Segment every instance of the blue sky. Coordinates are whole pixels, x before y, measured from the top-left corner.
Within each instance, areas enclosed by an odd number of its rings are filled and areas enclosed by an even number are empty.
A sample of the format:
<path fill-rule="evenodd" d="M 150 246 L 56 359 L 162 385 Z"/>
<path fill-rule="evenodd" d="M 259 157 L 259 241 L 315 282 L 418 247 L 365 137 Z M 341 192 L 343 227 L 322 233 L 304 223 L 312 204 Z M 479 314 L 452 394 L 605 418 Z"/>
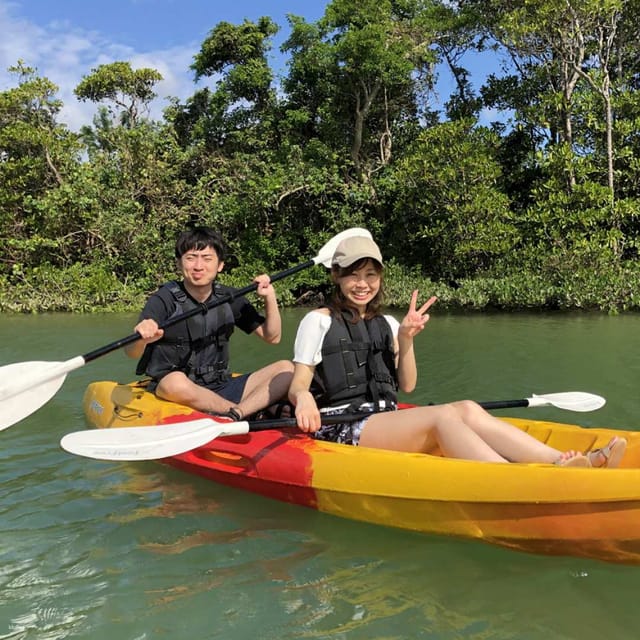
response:
<path fill-rule="evenodd" d="M 245 19 L 254 20 L 264 15 L 271 17 L 282 29 L 274 39 L 271 62 L 274 70 L 283 64 L 278 52 L 279 45 L 287 36 L 287 14 L 295 14 L 312 23 L 321 17 L 329 0 L 152 0 L 0 0 L 0 92 L 16 85 L 15 80 L 6 70 L 20 59 L 56 84 L 65 106 L 59 118 L 74 130 L 91 120 L 96 111 L 96 104 L 78 102 L 72 90 L 92 68 L 118 60 L 130 61 L 134 68 L 149 67 L 157 69 L 165 79 L 157 85 L 158 98 L 154 104 L 151 117 L 160 118 L 168 97 L 174 96 L 183 100 L 194 93 L 196 87 L 189 67 L 209 31 L 221 20 L 239 24 Z"/>
<path fill-rule="evenodd" d="M 271 0 L 267 2 L 255 0 L 91 0 L 0 0 L 0 92 L 15 85 L 15 78 L 5 71 L 20 59 L 59 86 L 58 95 L 65 105 L 59 119 L 75 130 L 92 119 L 97 105 L 78 102 L 72 90 L 92 68 L 118 60 L 130 61 L 134 68 L 151 67 L 159 70 L 165 79 L 157 85 L 158 98 L 152 112 L 152 117 L 160 117 L 170 95 L 183 99 L 193 94 L 195 87 L 189 66 L 210 30 L 221 20 L 240 24 L 245 18 L 253 20 L 268 14 L 282 29 L 274 41 L 273 57 L 274 69 L 279 63 L 277 47 L 286 36 L 287 14 L 292 13 L 313 22 L 322 16 L 327 2 L 316 0 Z"/>

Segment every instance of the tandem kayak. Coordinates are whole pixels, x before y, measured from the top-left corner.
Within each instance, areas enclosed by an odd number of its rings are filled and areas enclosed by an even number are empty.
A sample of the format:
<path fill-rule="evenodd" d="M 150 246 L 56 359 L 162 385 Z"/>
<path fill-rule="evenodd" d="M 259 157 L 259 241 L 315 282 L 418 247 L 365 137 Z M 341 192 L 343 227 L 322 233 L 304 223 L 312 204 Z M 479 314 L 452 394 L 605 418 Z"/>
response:
<path fill-rule="evenodd" d="M 559 423 L 516 418 L 502 418 L 559 450 L 586 450 L 605 445 L 613 435 L 624 435 L 628 441 L 627 451 L 619 469 L 570 468 L 544 464 L 500 464 L 453 459 L 434 454 L 403 453 L 317 441 L 294 428 L 280 428 L 217 438 L 187 453 L 164 458 L 162 462 L 213 481 L 346 518 L 426 533 L 474 539 L 532 553 L 586 557 L 612 562 L 640 564 L 640 432 L 581 427 Z M 101 429 L 167 424 L 211 417 L 187 407 L 163 401 L 146 391 L 143 383 L 120 384 L 112 381 L 90 383 L 83 400 L 84 412 L 90 424 Z"/>

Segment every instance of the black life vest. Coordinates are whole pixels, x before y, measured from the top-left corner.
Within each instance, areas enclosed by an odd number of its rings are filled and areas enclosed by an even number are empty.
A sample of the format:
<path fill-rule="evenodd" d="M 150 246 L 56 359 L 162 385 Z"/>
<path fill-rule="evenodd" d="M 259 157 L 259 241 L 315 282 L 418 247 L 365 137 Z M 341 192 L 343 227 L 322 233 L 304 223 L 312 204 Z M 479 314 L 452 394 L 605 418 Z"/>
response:
<path fill-rule="evenodd" d="M 175 306 L 171 318 L 189 311 L 196 307 L 202 307 L 203 312 L 165 328 L 163 338 L 156 342 L 148 344 L 137 366 L 136 373 L 140 375 L 145 374 L 157 380 L 174 371 L 182 371 L 193 381 L 203 386 L 208 386 L 222 383 L 229 379 L 229 339 L 235 328 L 233 312 L 228 302 L 216 307 L 209 309 L 189 296 L 177 282 L 167 282 L 154 294 L 160 297 L 168 308 Z M 214 283 L 213 296 L 218 295 L 218 284 Z"/>
<path fill-rule="evenodd" d="M 398 388 L 393 335 L 388 323 L 381 315 L 368 320 L 360 320 L 353 324 L 349 313 L 338 316 L 332 314 L 330 327 L 325 337 L 322 348 L 322 360 L 316 367 L 311 387 L 311 391 L 320 407 L 328 407 L 349 404 L 351 409 L 356 410 L 365 402 L 374 402 L 374 410 L 378 410 L 380 399 L 395 406 Z"/>

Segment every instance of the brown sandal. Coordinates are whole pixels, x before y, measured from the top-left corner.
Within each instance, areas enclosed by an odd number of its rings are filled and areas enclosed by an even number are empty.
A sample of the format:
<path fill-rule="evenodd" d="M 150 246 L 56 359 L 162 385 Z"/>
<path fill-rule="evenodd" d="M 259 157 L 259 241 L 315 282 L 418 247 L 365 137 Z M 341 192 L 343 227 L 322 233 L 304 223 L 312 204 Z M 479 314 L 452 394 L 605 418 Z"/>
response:
<path fill-rule="evenodd" d="M 238 422 L 242 421 L 243 417 L 242 413 L 239 408 L 233 406 L 229 408 L 229 409 L 225 415 L 232 418 L 233 420 Z"/>
<path fill-rule="evenodd" d="M 605 447 L 600 448 L 590 451 L 585 454 L 589 462 L 589 465 L 596 468 L 614 468 L 618 467 L 625 453 L 627 445 L 627 440 L 622 437 L 614 436 Z M 601 455 L 605 461 L 601 464 L 594 464 Z"/>
<path fill-rule="evenodd" d="M 240 410 L 236 407 L 231 406 L 227 412 L 202 411 L 205 413 L 217 417 L 223 417 L 230 418 L 234 421 L 238 422 L 243 420 L 243 416 Z"/>
<path fill-rule="evenodd" d="M 292 404 L 287 401 L 281 401 L 273 404 L 268 407 L 257 412 L 250 417 L 254 420 L 279 419 L 290 418 L 294 416 L 294 408 Z"/>

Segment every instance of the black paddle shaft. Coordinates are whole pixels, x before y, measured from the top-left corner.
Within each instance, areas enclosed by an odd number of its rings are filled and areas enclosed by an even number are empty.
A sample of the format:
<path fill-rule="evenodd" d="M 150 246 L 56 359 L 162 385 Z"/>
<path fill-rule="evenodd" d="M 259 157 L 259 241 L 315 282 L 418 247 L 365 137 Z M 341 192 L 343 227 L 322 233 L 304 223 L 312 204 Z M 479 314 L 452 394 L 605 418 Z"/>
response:
<path fill-rule="evenodd" d="M 520 399 L 518 400 L 498 401 L 478 402 L 479 405 L 486 410 L 503 409 L 509 408 L 528 407 L 530 402 L 526 399 Z"/>
<path fill-rule="evenodd" d="M 263 420 L 249 421 L 249 425 L 250 431 L 257 431 L 298 426 L 295 416 L 289 418 L 267 419 Z M 360 420 L 376 414 L 373 412 L 358 412 L 333 415 L 321 415 L 321 424 L 327 425 L 351 422 Z M 529 405 L 527 398 L 515 400 L 480 402 L 477 403 L 486 410 L 511 408 L 526 407 Z"/>
<path fill-rule="evenodd" d="M 291 427 L 297 427 L 297 421 L 295 417 L 283 418 L 248 421 L 250 431 L 258 431 Z M 321 424 L 326 425 L 337 424 L 351 422 L 366 418 L 374 415 L 374 412 L 361 412 L 359 413 L 348 413 L 333 415 L 321 415 Z"/>
<path fill-rule="evenodd" d="M 220 298 L 215 298 L 208 303 L 169 319 L 159 326 L 163 329 L 185 320 L 200 313 L 205 314 L 209 310 L 230 302 L 239 297 L 255 291 L 258 286 L 257 282 L 246 286 Z M 87 363 L 108 354 L 131 343 L 135 342 L 142 337 L 136 332 L 126 337 L 94 350 L 82 356 L 86 364 Z M 294 274 L 307 268 L 315 265 L 315 260 L 310 260 L 270 276 L 270 280 L 272 283 Z"/>

